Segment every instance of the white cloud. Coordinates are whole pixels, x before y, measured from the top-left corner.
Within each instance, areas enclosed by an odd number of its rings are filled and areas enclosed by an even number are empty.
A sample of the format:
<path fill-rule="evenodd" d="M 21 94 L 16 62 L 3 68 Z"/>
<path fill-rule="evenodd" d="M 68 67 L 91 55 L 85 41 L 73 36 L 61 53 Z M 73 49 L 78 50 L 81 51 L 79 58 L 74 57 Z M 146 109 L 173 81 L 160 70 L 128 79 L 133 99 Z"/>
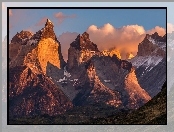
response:
<path fill-rule="evenodd" d="M 152 33 L 159 32 L 157 33 L 161 36 L 164 36 L 166 33 L 166 29 L 162 28 L 163 27 L 156 26 L 156 27 L 152 29 L 147 31 L 148 34 L 154 34 Z"/>
<path fill-rule="evenodd" d="M 144 38 L 146 33 L 153 34 L 151 33 L 158 32 L 162 37 L 165 33 L 165 29 L 158 26 L 146 32 L 143 26 L 135 25 L 130 25 L 124 26 L 120 28 L 116 28 L 110 24 L 108 23 L 99 28 L 95 25 L 91 25 L 87 30 L 88 34 L 89 33 L 90 40 L 97 44 L 99 50 L 103 50 L 115 47 L 122 52 L 121 53 L 121 54 L 123 58 L 127 52 L 132 52 L 135 56 L 136 54 L 138 49 L 138 45 Z"/>

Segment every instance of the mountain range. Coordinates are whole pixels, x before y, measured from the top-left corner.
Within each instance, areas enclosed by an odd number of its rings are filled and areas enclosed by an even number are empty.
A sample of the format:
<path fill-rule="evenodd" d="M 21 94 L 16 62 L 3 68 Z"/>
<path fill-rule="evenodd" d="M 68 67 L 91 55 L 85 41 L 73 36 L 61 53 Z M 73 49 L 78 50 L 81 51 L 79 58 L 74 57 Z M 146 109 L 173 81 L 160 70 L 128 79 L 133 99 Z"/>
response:
<path fill-rule="evenodd" d="M 55 123 L 60 124 L 63 120 L 62 116 L 65 115 L 71 116 L 77 108 L 79 112 L 83 112 L 83 118 L 98 118 L 104 115 L 111 115 L 120 111 L 128 112 L 134 110 L 138 110 L 158 94 L 161 90 L 163 85 L 166 81 L 166 35 L 160 37 L 157 32 L 151 35 L 147 34 L 142 42 L 138 46 L 138 51 L 136 57 L 131 53 L 127 53 L 127 60 L 122 60 L 119 52 L 116 48 L 100 51 L 95 43 L 90 40 L 90 35 L 86 32 L 79 34 L 76 38 L 70 45 L 68 51 L 68 58 L 67 62 L 64 61 L 61 50 L 61 45 L 54 32 L 54 25 L 48 18 L 44 27 L 34 34 L 28 31 L 22 31 L 16 34 L 12 39 L 9 45 L 9 76 L 8 74 L 9 116 L 11 121 L 15 119 L 24 118 L 30 118 L 40 116 L 46 116 L 51 117 L 60 116 L 62 119 Z M 98 117 L 92 114 L 99 110 L 100 111 L 104 110 L 106 114 L 98 114 Z M 80 122 L 84 122 L 85 119 L 81 118 Z M 88 109 L 92 109 L 87 113 Z"/>

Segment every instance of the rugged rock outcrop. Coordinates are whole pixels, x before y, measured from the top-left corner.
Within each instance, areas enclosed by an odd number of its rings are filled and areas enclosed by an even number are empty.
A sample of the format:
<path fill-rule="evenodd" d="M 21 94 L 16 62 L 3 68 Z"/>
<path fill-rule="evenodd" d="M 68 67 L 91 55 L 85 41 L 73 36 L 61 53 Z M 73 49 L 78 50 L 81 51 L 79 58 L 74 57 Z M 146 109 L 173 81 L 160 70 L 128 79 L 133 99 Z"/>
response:
<path fill-rule="evenodd" d="M 77 85 L 76 86 L 77 89 L 80 89 L 80 91 L 74 99 L 73 102 L 76 105 L 86 105 L 98 103 L 103 103 L 107 105 L 115 106 L 116 107 L 120 107 L 122 106 L 121 97 L 118 92 L 113 90 L 111 90 L 115 88 L 114 86 L 112 89 L 108 87 L 107 86 L 106 84 L 108 80 L 112 83 L 109 85 L 113 85 L 115 83 L 111 81 L 115 78 L 111 78 L 114 74 L 113 73 L 110 77 L 109 74 L 113 68 L 115 70 L 119 70 L 118 68 L 110 58 L 111 57 L 107 57 L 107 59 L 104 55 L 103 57 L 96 57 L 90 58 L 92 59 L 85 63 L 85 67 L 86 69 L 85 73 L 83 73 L 79 79 L 79 84 Z M 108 60 L 110 64 L 111 62 L 113 66 L 109 67 L 112 68 L 110 69 L 107 66 Z M 124 75 L 126 74 L 122 74 L 122 78 L 124 78 Z M 101 70 L 100 68 L 102 68 L 105 67 L 105 69 Z M 115 80 L 119 80 L 118 76 Z M 107 75 L 105 74 L 108 72 L 109 72 Z M 122 72 L 124 73 L 124 69 Z M 116 74 L 115 77 L 117 76 Z"/>
<path fill-rule="evenodd" d="M 113 55 L 112 57 L 112 61 L 116 63 L 120 69 L 121 68 L 128 70 L 129 71 L 130 71 L 132 67 L 132 63 L 128 61 L 119 59 L 116 55 Z"/>
<path fill-rule="evenodd" d="M 166 80 L 166 61 L 167 63 L 166 56 L 166 35 L 165 35 L 162 37 L 160 36 L 156 33 L 155 33 L 151 35 L 146 35 L 145 39 L 140 43 L 138 47 L 138 51 L 137 56 L 136 56 L 130 60 L 129 60 L 136 69 L 135 72 L 139 83 L 141 87 L 142 87 L 148 92 L 151 97 L 153 97 L 158 93 L 159 93 L 163 85 Z"/>
<path fill-rule="evenodd" d="M 45 25 L 45 27 L 40 30 L 29 39 L 30 40 L 25 41 L 25 44 L 22 45 L 20 42 L 18 45 L 18 53 L 11 58 L 10 67 L 20 66 L 25 65 L 29 65 L 33 67 L 37 67 L 40 71 L 41 69 L 43 73 L 46 74 L 46 69 L 48 61 L 59 69 L 63 68 L 65 64 L 65 63 L 62 56 L 61 50 L 60 43 L 57 39 L 53 29 L 54 26 L 52 22 L 48 19 Z M 38 66 L 37 64 L 39 64 L 39 68 Z M 17 48 L 16 45 L 15 48 Z"/>
<path fill-rule="evenodd" d="M 9 43 L 9 57 L 10 61 L 14 59 L 18 54 L 22 45 L 26 43 L 33 35 L 34 34 L 28 31 L 23 31 L 23 29 L 20 33 L 16 32 L 18 33 L 12 38 L 10 45 Z"/>
<path fill-rule="evenodd" d="M 113 61 L 111 57 L 107 56 L 93 56 L 90 60 L 85 63 L 86 72 L 82 73 L 80 78 L 78 79 L 79 83 L 75 86 L 79 91 L 73 100 L 74 105 L 86 105 L 98 103 L 107 104 L 105 105 L 113 106 L 117 108 L 128 108 L 133 109 L 138 108 L 144 104 L 149 100 L 150 100 L 150 96 L 140 87 L 136 78 L 134 71 L 130 71 L 133 69 L 130 66 L 130 70 L 129 70 L 124 67 L 120 65 L 127 62 L 131 63 L 126 61 L 120 60 L 120 64 Z"/>
<path fill-rule="evenodd" d="M 141 87 L 142 87 L 148 92 L 151 97 L 153 97 L 158 93 L 159 93 L 163 85 L 166 80 L 166 71 L 167 73 L 166 66 L 166 58 L 153 58 L 151 60 L 153 63 L 153 59 L 156 64 L 155 66 L 152 62 L 150 65 L 147 65 L 145 64 L 136 69 L 136 73 L 138 80 L 139 83 Z M 156 59 L 158 60 L 158 62 L 155 60 Z M 147 63 L 149 60 L 148 58 Z"/>
<path fill-rule="evenodd" d="M 91 41 L 89 38 L 89 34 L 86 32 L 85 32 L 81 35 L 79 34 L 75 40 L 76 41 L 74 41 L 70 44 L 70 48 L 68 50 L 68 59 L 67 63 L 68 67 L 69 70 L 73 68 L 73 67 L 77 67 L 82 63 L 87 61 L 94 55 L 99 53 L 99 51 L 97 47 L 97 45 L 92 42 Z"/>
<path fill-rule="evenodd" d="M 72 107 L 72 103 L 62 91 L 59 86 L 55 85 L 51 78 L 54 75 L 63 71 L 63 66 L 64 68 L 65 63 L 62 56 L 61 50 L 60 43 L 57 39 L 53 29 L 54 25 L 48 18 L 44 27 L 40 30 L 31 36 L 28 32 L 22 32 L 18 34 L 12 39 L 12 43 L 10 45 L 15 43 L 18 46 L 10 46 L 13 48 L 9 51 L 12 53 L 18 50 L 17 54 L 13 54 L 11 58 L 9 63 L 10 69 L 9 68 L 10 74 L 9 86 L 10 110 L 10 116 L 30 116 L 42 114 L 55 115 L 64 113 L 68 109 Z"/>
<path fill-rule="evenodd" d="M 130 73 L 127 76 L 125 80 L 125 88 L 128 93 L 129 97 L 129 100 L 128 107 L 132 109 L 136 109 L 148 102 L 151 98 L 147 92 L 142 88 L 141 87 L 138 82 L 135 72 L 135 70 L 136 69 L 132 68 Z"/>
<path fill-rule="evenodd" d="M 29 39 L 33 36 L 33 33 L 28 31 L 23 31 L 23 29 L 20 33 L 16 32 L 18 33 L 12 38 L 11 43 L 15 43 L 13 44 L 17 43 L 21 43 L 26 40 Z"/>
<path fill-rule="evenodd" d="M 165 51 L 165 47 L 166 47 L 164 43 L 166 42 L 166 39 L 165 34 L 163 37 L 159 36 L 157 32 L 155 32 L 155 33 L 151 35 L 147 34 L 144 39 L 138 46 L 138 50 L 137 55 L 139 56 L 143 56 L 154 55 L 163 56 L 163 58 L 166 54 Z"/>
<path fill-rule="evenodd" d="M 11 119 L 12 117 L 29 116 L 42 115 L 46 114 L 51 116 L 64 113 L 67 109 L 69 109 L 73 106 L 71 102 L 57 86 L 47 77 L 42 74 L 35 74 L 29 67 L 25 66 L 20 66 L 10 69 L 9 76 L 10 74 L 9 95 L 9 112 Z"/>

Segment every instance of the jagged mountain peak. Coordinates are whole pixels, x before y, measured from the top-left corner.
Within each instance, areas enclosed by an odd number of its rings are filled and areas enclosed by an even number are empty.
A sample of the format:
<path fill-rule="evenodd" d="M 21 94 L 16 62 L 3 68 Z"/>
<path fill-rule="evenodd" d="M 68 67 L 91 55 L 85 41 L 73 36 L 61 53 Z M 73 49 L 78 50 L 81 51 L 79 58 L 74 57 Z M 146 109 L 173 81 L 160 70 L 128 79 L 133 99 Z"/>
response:
<path fill-rule="evenodd" d="M 54 26 L 51 20 L 49 19 L 47 19 L 45 26 L 50 25 Z"/>
<path fill-rule="evenodd" d="M 87 32 L 85 32 L 81 35 L 80 33 L 75 40 L 76 41 L 74 41 L 69 45 L 79 50 L 88 50 L 86 49 L 93 51 L 99 51 L 96 44 L 95 44 L 90 40 L 89 35 Z"/>
<path fill-rule="evenodd" d="M 68 51 L 68 62 L 67 60 L 68 68 L 69 70 L 73 68 L 73 67 L 77 67 L 82 63 L 88 61 L 92 56 L 97 55 L 100 53 L 97 47 L 97 45 L 92 42 L 89 38 L 89 34 L 86 32 L 85 32 L 81 35 L 80 33 L 77 37 L 70 45 L 70 47 Z"/>
<path fill-rule="evenodd" d="M 22 30 L 22 31 L 18 33 L 17 31 L 17 34 L 12 38 L 11 43 L 19 43 L 23 41 L 24 39 L 28 39 L 32 37 L 33 35 L 33 33 L 29 31 L 26 31 Z"/>
<path fill-rule="evenodd" d="M 57 40 L 56 35 L 53 28 L 54 26 L 52 22 L 48 19 L 47 20 L 44 27 L 33 35 L 32 37 L 20 42 L 19 45 L 23 45 L 16 48 L 15 49 L 13 45 L 11 45 L 11 50 L 14 50 L 12 51 L 17 53 L 18 54 L 13 54 L 11 55 L 13 60 L 10 65 L 13 67 L 13 66 L 20 65 L 26 65 L 32 67 L 39 67 L 34 64 L 39 64 L 44 74 L 46 74 L 47 64 L 47 62 L 50 62 L 59 69 L 62 69 L 60 68 L 64 67 L 65 63 L 62 56 L 60 42 Z M 29 32 L 26 32 L 23 31 L 18 34 L 25 34 Z M 9 53 L 11 54 L 13 52 Z"/>
<path fill-rule="evenodd" d="M 147 56 L 152 55 L 161 56 L 165 56 L 166 39 L 166 36 L 159 36 L 157 32 L 155 32 L 155 33 L 151 35 L 147 34 L 146 35 L 144 39 L 138 46 L 138 50 L 137 55 L 140 56 Z"/>
<path fill-rule="evenodd" d="M 86 32 L 85 32 L 80 36 L 83 36 L 84 39 L 89 39 L 89 34 Z"/>

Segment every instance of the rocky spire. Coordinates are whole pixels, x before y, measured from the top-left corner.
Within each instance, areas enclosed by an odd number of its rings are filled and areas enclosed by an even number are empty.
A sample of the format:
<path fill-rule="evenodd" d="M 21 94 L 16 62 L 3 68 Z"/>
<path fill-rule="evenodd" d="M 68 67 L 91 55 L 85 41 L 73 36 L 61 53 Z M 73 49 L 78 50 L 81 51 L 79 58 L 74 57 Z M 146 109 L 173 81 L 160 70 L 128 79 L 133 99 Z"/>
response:
<path fill-rule="evenodd" d="M 68 68 L 69 70 L 73 68 L 74 67 L 75 67 L 82 63 L 87 61 L 88 60 L 94 55 L 98 53 L 99 53 L 99 51 L 96 44 L 93 43 L 89 38 L 89 34 L 86 32 L 85 32 L 81 35 L 79 34 L 75 40 L 70 44 L 70 47 L 68 51 L 68 62 L 67 60 Z"/>
<path fill-rule="evenodd" d="M 52 38 L 53 40 L 57 40 L 56 37 L 56 36 L 53 29 L 54 26 L 52 22 L 48 19 L 47 20 L 45 24 L 45 27 L 43 28 L 41 36 L 43 37 L 41 38 Z"/>
<path fill-rule="evenodd" d="M 52 22 L 50 21 L 52 20 L 47 19 L 45 26 L 45 27 L 49 27 L 53 28 L 54 26 Z"/>
<path fill-rule="evenodd" d="M 88 50 L 86 49 L 93 51 L 97 51 L 98 52 L 99 51 L 96 44 L 93 43 L 89 38 L 89 34 L 86 32 L 85 32 L 81 35 L 79 34 L 75 40 L 76 41 L 73 41 L 70 45 L 76 49 L 81 50 Z"/>

